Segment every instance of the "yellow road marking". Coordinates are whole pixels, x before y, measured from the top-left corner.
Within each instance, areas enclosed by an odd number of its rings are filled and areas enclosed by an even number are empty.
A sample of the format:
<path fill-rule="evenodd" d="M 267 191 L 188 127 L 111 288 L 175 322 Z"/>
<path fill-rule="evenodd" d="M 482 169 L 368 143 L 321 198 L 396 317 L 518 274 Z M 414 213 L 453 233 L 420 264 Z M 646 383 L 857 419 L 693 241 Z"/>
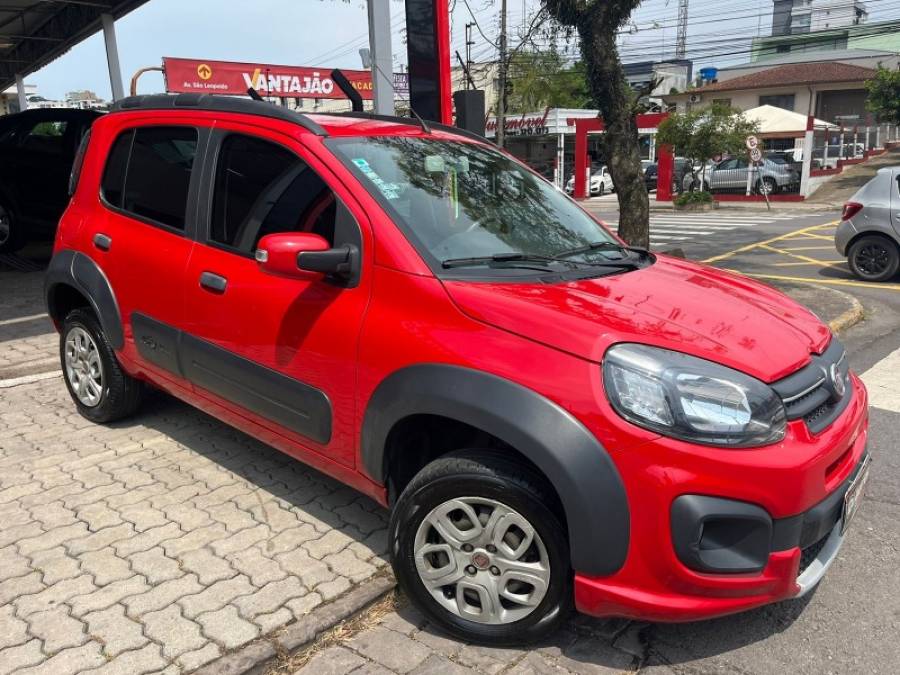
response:
<path fill-rule="evenodd" d="M 830 285 L 837 285 L 866 288 L 871 289 L 882 289 L 896 291 L 900 291 L 900 284 L 886 284 L 847 280 L 834 280 L 778 275 L 749 273 L 738 270 L 723 268 L 736 273 L 755 278 L 788 281 L 792 281 Z"/>
<path fill-rule="evenodd" d="M 780 250 L 789 251 L 798 251 L 821 250 L 834 250 L 834 246 L 806 246 L 808 247 L 786 248 Z"/>
<path fill-rule="evenodd" d="M 844 261 L 825 261 L 809 260 L 811 261 L 791 262 L 773 263 L 773 266 L 778 267 L 802 266 L 809 265 L 820 265 L 831 266 L 843 264 Z"/>
<path fill-rule="evenodd" d="M 759 247 L 768 245 L 797 235 L 809 233 L 820 228 L 836 225 L 839 221 L 834 221 L 829 223 L 811 226 L 787 233 L 761 242 L 750 244 L 720 255 L 714 256 L 702 261 L 707 264 L 727 259 L 740 253 L 749 251 Z"/>
<path fill-rule="evenodd" d="M 804 262 L 808 264 L 822 264 L 827 265 L 831 263 L 819 260 L 795 253 L 788 253 L 787 251 L 768 245 L 762 245 L 761 248 L 772 252 L 779 253 Z"/>

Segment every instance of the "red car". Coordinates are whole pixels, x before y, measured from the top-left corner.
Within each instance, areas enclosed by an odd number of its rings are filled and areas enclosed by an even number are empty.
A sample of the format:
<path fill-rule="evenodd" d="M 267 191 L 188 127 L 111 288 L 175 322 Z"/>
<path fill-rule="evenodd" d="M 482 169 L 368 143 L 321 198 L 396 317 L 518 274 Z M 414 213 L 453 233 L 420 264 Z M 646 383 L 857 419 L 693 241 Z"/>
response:
<path fill-rule="evenodd" d="M 60 225 L 45 286 L 49 312 L 61 332 L 60 353 L 67 386 L 80 413 L 103 424 L 135 412 L 146 383 L 166 391 L 360 490 L 392 510 L 388 543 L 400 586 L 428 617 L 461 639 L 504 645 L 538 639 L 560 624 L 572 605 L 591 615 L 677 622 L 713 617 L 799 596 L 812 589 L 835 558 L 867 478 L 867 394 L 849 369 L 842 345 L 813 314 L 771 288 L 733 274 L 626 246 L 571 200 L 504 152 L 453 128 L 396 118 L 296 114 L 265 103 L 207 96 L 129 98 L 95 124 L 75 166 L 74 193 Z"/>

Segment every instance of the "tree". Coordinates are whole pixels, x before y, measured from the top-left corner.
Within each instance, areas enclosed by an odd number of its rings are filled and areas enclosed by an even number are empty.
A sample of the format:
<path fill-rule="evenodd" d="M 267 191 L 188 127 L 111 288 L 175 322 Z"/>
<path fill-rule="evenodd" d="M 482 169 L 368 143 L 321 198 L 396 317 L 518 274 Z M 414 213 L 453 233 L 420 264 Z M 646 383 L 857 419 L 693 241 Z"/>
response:
<path fill-rule="evenodd" d="M 684 113 L 672 113 L 660 124 L 656 138 L 659 144 L 672 146 L 678 155 L 688 158 L 694 165 L 702 164 L 701 186 L 705 180 L 705 169 L 708 161 L 718 155 L 738 155 L 746 152 L 745 139 L 749 135 L 758 133 L 758 124 L 754 121 L 749 120 L 738 110 L 728 106 L 714 105 L 709 107 Z"/>
<path fill-rule="evenodd" d="M 890 70 L 879 65 L 875 76 L 865 82 L 868 95 L 866 103 L 867 109 L 875 114 L 877 121 L 900 125 L 900 69 Z"/>
<path fill-rule="evenodd" d="M 571 67 L 567 67 L 565 59 L 556 49 L 524 51 L 511 61 L 509 72 L 510 90 L 507 103 L 509 110 L 516 112 L 536 111 L 548 107 L 579 108 L 590 104 L 590 96 L 587 90 L 584 69 L 580 62 Z"/>
<path fill-rule="evenodd" d="M 592 101 L 599 110 L 605 126 L 605 133 L 601 136 L 600 145 L 605 160 L 615 184 L 620 211 L 618 233 L 628 244 L 649 247 L 649 200 L 642 174 L 638 130 L 635 117 L 639 110 L 640 93 L 635 93 L 627 82 L 617 50 L 616 39 L 618 31 L 625 25 L 641 0 L 544 0 L 544 4 L 550 15 L 559 25 L 578 32 L 580 39 L 580 48 Z"/>

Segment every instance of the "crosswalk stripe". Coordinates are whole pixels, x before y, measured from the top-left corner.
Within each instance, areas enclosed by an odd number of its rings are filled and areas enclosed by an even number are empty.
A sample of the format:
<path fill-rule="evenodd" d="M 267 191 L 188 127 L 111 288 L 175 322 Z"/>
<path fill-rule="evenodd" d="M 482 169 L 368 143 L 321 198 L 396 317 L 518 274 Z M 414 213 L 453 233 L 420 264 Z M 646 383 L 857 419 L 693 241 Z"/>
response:
<path fill-rule="evenodd" d="M 651 225 L 650 231 L 651 235 L 656 233 L 663 234 L 679 234 L 702 235 L 713 234 L 713 232 L 709 230 L 697 229 L 671 228 L 655 228 Z"/>
<path fill-rule="evenodd" d="M 668 223 L 653 221 L 651 221 L 651 227 L 655 226 L 666 227 L 676 227 L 701 228 L 708 231 L 729 230 L 737 229 L 741 226 L 735 225 L 708 225 L 704 223 L 694 223 L 689 225 L 687 224 L 683 225 L 678 223 Z"/>

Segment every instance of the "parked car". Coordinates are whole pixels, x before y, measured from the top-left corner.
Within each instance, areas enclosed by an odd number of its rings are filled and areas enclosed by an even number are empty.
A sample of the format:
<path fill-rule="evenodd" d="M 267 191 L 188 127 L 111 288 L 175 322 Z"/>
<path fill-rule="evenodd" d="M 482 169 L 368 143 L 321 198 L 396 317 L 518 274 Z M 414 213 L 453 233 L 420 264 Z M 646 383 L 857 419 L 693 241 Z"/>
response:
<path fill-rule="evenodd" d="M 840 223 L 835 233 L 835 244 L 839 253 L 847 258 L 849 266 L 854 275 L 866 281 L 883 282 L 894 278 L 900 269 L 900 166 L 880 168 L 875 176 L 854 194 L 844 206 Z"/>
<path fill-rule="evenodd" d="M 59 219 L 68 200 L 68 182 L 77 147 L 83 136 L 100 113 L 93 111 L 66 109 L 35 109 L 16 114 L 0 117 L 0 252 L 14 252 L 30 240 L 52 237 Z"/>
<path fill-rule="evenodd" d="M 692 166 L 690 159 L 680 158 L 675 158 L 673 164 L 673 172 L 672 189 L 673 193 L 678 193 L 682 191 L 682 187 L 685 176 L 691 172 Z M 644 179 L 645 185 L 648 191 L 657 190 L 658 170 L 658 165 L 655 161 L 645 166 Z"/>
<path fill-rule="evenodd" d="M 726 159 L 706 169 L 705 175 L 700 171 L 685 176 L 682 183 L 684 190 L 727 191 L 746 190 L 749 160 L 742 157 Z M 779 191 L 798 188 L 800 183 L 800 171 L 780 156 L 765 158 L 752 168 L 751 187 L 757 194 L 774 194 Z"/>
<path fill-rule="evenodd" d="M 137 411 L 145 382 L 157 386 L 340 480 L 392 510 L 385 548 L 402 589 L 430 620 L 463 640 L 500 645 L 538 640 L 560 625 L 573 603 L 582 612 L 659 621 L 698 620 L 807 594 L 836 557 L 868 476 L 866 392 L 838 340 L 815 315 L 769 286 L 698 264 L 626 246 L 598 221 L 513 158 L 473 135 L 441 124 L 363 115 L 303 115 L 260 101 L 186 95 L 128 98 L 94 125 L 83 163 L 74 173 L 75 193 L 61 221 L 45 283 L 48 313 L 59 330 L 63 380 L 80 415 L 99 424 L 113 422 Z"/>
<path fill-rule="evenodd" d="M 592 172 L 590 180 L 590 195 L 595 196 L 613 192 L 615 189 L 612 178 L 607 167 L 604 165 Z M 570 195 L 574 193 L 574 175 L 569 178 L 566 184 L 565 191 Z"/>

